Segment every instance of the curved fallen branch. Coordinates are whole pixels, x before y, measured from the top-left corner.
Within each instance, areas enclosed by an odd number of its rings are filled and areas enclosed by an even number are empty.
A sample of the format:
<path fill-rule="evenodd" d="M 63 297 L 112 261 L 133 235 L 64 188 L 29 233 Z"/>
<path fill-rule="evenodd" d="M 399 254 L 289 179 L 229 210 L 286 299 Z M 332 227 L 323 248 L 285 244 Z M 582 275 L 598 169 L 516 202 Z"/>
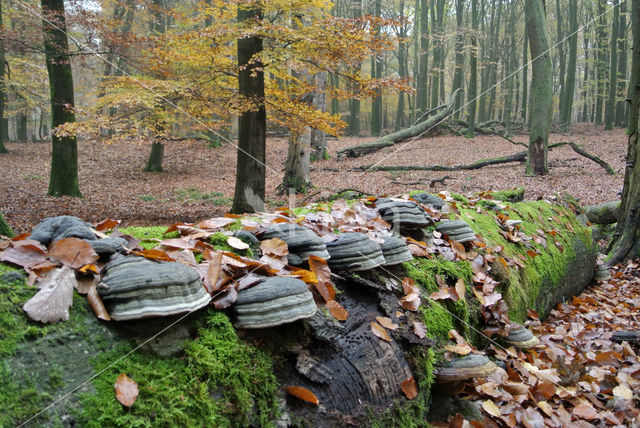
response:
<path fill-rule="evenodd" d="M 525 162 L 528 151 L 523 151 L 515 154 L 496 158 L 483 159 L 470 164 L 450 166 L 441 165 L 425 166 L 383 166 L 379 165 L 369 166 L 363 166 L 353 169 L 359 171 L 449 171 L 472 170 L 478 169 L 487 166 L 513 162 Z M 549 150 L 559 147 L 568 145 L 577 153 L 595 162 L 604 168 L 610 174 L 614 175 L 615 171 L 607 162 L 596 156 L 585 151 L 572 142 L 558 142 L 549 145 Z"/>
<path fill-rule="evenodd" d="M 350 157 L 359 157 L 368 154 L 404 141 L 408 139 L 421 134 L 435 127 L 442 121 L 448 117 L 454 108 L 456 99 L 461 90 L 457 89 L 451 96 L 449 103 L 444 110 L 430 118 L 416 125 L 390 134 L 380 138 L 372 142 L 355 146 L 348 147 L 338 151 L 338 158 L 345 156 Z"/>

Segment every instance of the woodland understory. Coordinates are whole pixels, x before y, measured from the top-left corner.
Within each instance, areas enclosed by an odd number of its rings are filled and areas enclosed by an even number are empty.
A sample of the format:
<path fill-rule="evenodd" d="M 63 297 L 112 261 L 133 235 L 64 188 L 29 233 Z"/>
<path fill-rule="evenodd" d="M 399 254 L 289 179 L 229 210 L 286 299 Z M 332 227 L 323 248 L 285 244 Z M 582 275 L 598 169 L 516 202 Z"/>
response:
<path fill-rule="evenodd" d="M 0 210 L 16 232 L 27 232 L 43 218 L 54 215 L 71 214 L 96 223 L 107 216 L 122 220 L 124 225 L 167 225 L 177 221 L 193 222 L 228 212 L 233 194 L 233 178 L 235 171 L 235 150 L 229 146 L 211 148 L 203 141 L 182 141 L 166 143 L 164 173 L 142 173 L 151 143 L 119 143 L 105 144 L 99 141 L 85 140 L 79 142 L 79 181 L 84 198 L 46 197 L 49 171 L 50 143 L 7 143 L 10 152 L 3 155 L 3 167 L 0 171 Z M 383 160 L 386 165 L 457 165 L 518 152 L 522 149 L 497 136 L 477 136 L 473 138 L 445 135 L 421 139 L 359 158 L 336 159 L 336 151 L 368 139 L 344 138 L 329 141 L 330 159 L 312 163 L 312 182 L 315 187 L 291 201 L 293 205 L 319 201 L 345 189 L 353 189 L 376 195 L 394 195 L 421 188 L 432 193 L 447 190 L 469 195 L 487 190 L 505 190 L 520 186 L 526 187 L 525 199 L 534 199 L 560 192 L 567 192 L 579 199 L 584 206 L 619 199 L 617 193 L 622 189 L 627 137 L 622 130 L 605 131 L 597 130 L 590 124 L 575 124 L 568 133 L 551 134 L 550 142 L 572 141 L 605 160 L 618 172 L 610 176 L 604 169 L 565 146 L 550 151 L 550 174 L 545 177 L 526 177 L 521 162 L 486 167 L 471 171 L 447 172 L 353 172 L 360 166 L 374 164 Z M 287 197 L 277 193 L 276 188 L 282 179 L 282 168 L 287 155 L 287 138 L 269 138 L 267 145 L 267 205 L 269 210 L 290 204 Z M 526 141 L 527 136 L 514 136 L 515 141 Z M 431 182 L 448 176 L 443 182 Z"/>

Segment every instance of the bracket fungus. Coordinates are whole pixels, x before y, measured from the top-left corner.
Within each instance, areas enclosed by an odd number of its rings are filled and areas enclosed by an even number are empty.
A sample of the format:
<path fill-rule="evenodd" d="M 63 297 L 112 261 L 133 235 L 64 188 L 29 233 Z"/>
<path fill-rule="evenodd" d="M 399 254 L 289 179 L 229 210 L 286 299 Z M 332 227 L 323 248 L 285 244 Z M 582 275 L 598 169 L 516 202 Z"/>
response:
<path fill-rule="evenodd" d="M 414 201 L 394 200 L 385 198 L 376 199 L 376 206 L 382 219 L 395 226 L 396 225 L 402 228 L 414 229 L 428 226 L 433 222 L 432 218 L 419 206 Z"/>
<path fill-rule="evenodd" d="M 197 310 L 209 304 L 211 297 L 206 291 L 196 270 L 177 262 L 159 262 L 135 256 L 118 256 L 105 266 L 105 274 L 98 286 L 98 292 L 113 320 L 123 321 L 150 317 L 167 316 Z"/>
<path fill-rule="evenodd" d="M 411 196 L 416 201 L 424 205 L 431 206 L 437 210 L 441 210 L 444 205 L 445 201 L 441 198 L 439 196 L 424 192 L 417 194 Z"/>
<path fill-rule="evenodd" d="M 504 340 L 506 344 L 522 349 L 527 349 L 536 346 L 540 341 L 531 331 L 527 329 L 523 326 L 518 324 L 516 328 L 510 331 L 508 335 Z"/>
<path fill-rule="evenodd" d="M 241 290 L 233 307 L 233 311 L 235 315 L 234 325 L 236 328 L 255 329 L 271 327 L 289 323 L 313 316 L 317 309 L 313 296 L 305 283 L 300 279 L 289 277 L 269 277 L 253 287 Z"/>
<path fill-rule="evenodd" d="M 367 270 L 384 264 L 385 260 L 380 245 L 366 235 L 356 232 L 339 234 L 337 240 L 327 243 L 326 247 L 331 257 L 328 261 L 330 267 L 332 271 L 358 271 Z"/>
<path fill-rule="evenodd" d="M 471 241 L 476 240 L 475 233 L 468 223 L 462 220 L 450 220 L 448 221 L 444 221 L 437 224 L 435 229 L 440 233 L 448 235 L 450 239 L 462 243 Z"/>
<path fill-rule="evenodd" d="M 386 266 L 399 264 L 414 259 L 403 239 L 395 237 L 385 237 L 384 242 L 381 247 L 385 261 L 384 265 Z"/>
<path fill-rule="evenodd" d="M 456 358 L 438 367 L 435 372 L 436 378 L 439 382 L 454 382 L 476 378 L 486 377 L 497 370 L 497 365 L 491 361 L 484 355 L 473 354 L 469 354 L 462 357 Z"/>
<path fill-rule="evenodd" d="M 51 243 L 60 239 L 71 237 L 75 237 L 88 240 L 97 240 L 97 236 L 91 231 L 92 225 L 83 221 L 79 217 L 65 215 L 65 216 L 50 217 L 45 219 L 35 226 L 31 233 L 30 238 L 35 240 L 47 246 Z"/>
<path fill-rule="evenodd" d="M 286 242 L 289 250 L 289 264 L 298 265 L 307 260 L 312 255 L 325 259 L 329 259 L 329 254 L 321 237 L 311 230 L 297 224 L 285 223 L 271 225 L 266 228 L 260 237 L 262 240 L 266 239 L 279 238 Z"/>

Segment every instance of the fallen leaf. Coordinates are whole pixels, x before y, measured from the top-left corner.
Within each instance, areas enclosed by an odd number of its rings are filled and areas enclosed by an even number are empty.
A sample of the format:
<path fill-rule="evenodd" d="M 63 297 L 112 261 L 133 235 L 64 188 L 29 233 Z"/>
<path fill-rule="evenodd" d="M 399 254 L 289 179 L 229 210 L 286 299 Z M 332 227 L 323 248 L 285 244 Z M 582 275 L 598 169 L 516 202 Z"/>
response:
<path fill-rule="evenodd" d="M 420 339 L 425 338 L 427 333 L 427 328 L 425 324 L 423 323 L 418 321 L 414 321 L 413 324 L 413 331 Z"/>
<path fill-rule="evenodd" d="M 619 385 L 614 388 L 612 392 L 615 397 L 631 400 L 633 399 L 633 393 L 629 387 L 625 385 Z"/>
<path fill-rule="evenodd" d="M 78 269 L 87 264 L 91 264 L 97 260 L 98 256 L 89 243 L 83 239 L 72 237 L 58 240 L 51 245 L 47 254 L 50 257 L 74 269 Z"/>
<path fill-rule="evenodd" d="M 390 330 L 395 330 L 399 327 L 398 324 L 393 323 L 391 319 L 387 317 L 377 316 L 376 319 L 380 325 Z"/>
<path fill-rule="evenodd" d="M 332 316 L 336 319 L 340 321 L 345 321 L 348 317 L 348 313 L 337 301 L 333 300 L 329 300 L 326 305 Z"/>
<path fill-rule="evenodd" d="M 114 220 L 110 218 L 107 218 L 94 225 L 95 229 L 98 231 L 110 230 L 116 227 L 120 224 L 120 220 Z"/>
<path fill-rule="evenodd" d="M 261 241 L 261 245 L 260 248 L 263 254 L 267 254 L 272 255 L 278 257 L 283 257 L 289 254 L 287 243 L 283 240 L 279 238 L 274 238 Z"/>
<path fill-rule="evenodd" d="M 91 264 L 87 264 L 83 266 L 78 270 L 80 273 L 84 273 L 86 274 L 90 273 L 99 274 L 99 271 L 96 265 L 92 263 Z"/>
<path fill-rule="evenodd" d="M 46 248 L 37 241 L 28 239 L 17 241 L 11 241 L 12 245 L 2 252 L 0 254 L 0 261 L 9 262 L 20 266 L 27 269 L 31 266 L 46 260 Z"/>
<path fill-rule="evenodd" d="M 232 236 L 228 237 L 227 242 L 231 247 L 236 249 L 239 250 L 246 250 L 249 248 L 249 244 L 248 244 L 236 237 Z"/>
<path fill-rule="evenodd" d="M 32 298 L 23 305 L 23 309 L 31 319 L 45 323 L 51 322 L 64 321 L 68 320 L 69 314 L 69 309 L 72 305 L 73 301 L 73 290 L 77 283 L 75 277 L 74 271 L 65 266 L 57 269 L 51 270 L 45 278 L 37 284 L 40 289 Z"/>
<path fill-rule="evenodd" d="M 123 405 L 127 407 L 131 407 L 135 402 L 138 396 L 139 392 L 137 383 L 128 377 L 126 374 L 122 373 L 118 377 L 114 385 L 116 393 L 116 397 L 119 402 Z"/>
<path fill-rule="evenodd" d="M 573 408 L 573 413 L 574 415 L 583 419 L 589 420 L 593 420 L 599 417 L 598 413 L 590 404 L 582 403 Z"/>
<path fill-rule="evenodd" d="M 313 392 L 306 388 L 298 386 L 288 386 L 284 388 L 287 393 L 304 401 L 315 405 L 319 405 L 319 401 Z"/>
<path fill-rule="evenodd" d="M 224 290 L 213 296 L 216 298 L 213 302 L 214 307 L 217 309 L 224 309 L 234 304 L 237 299 L 238 295 L 236 288 L 232 284 Z"/>
<path fill-rule="evenodd" d="M 97 318 L 105 321 L 109 321 L 111 320 L 110 316 L 103 303 L 99 295 L 95 286 L 90 288 L 87 294 L 87 301 Z"/>
<path fill-rule="evenodd" d="M 464 280 L 460 278 L 456 281 L 455 288 L 456 292 L 459 299 L 464 301 L 465 300 L 465 296 L 466 288 Z"/>
<path fill-rule="evenodd" d="M 411 377 L 401 382 L 400 386 L 402 391 L 406 397 L 407 399 L 411 400 L 417 397 L 418 394 L 417 385 L 413 377 Z"/>
<path fill-rule="evenodd" d="M 482 403 L 482 408 L 489 414 L 495 417 L 500 417 L 501 415 L 500 409 L 496 405 L 492 400 L 488 399 Z"/>
<path fill-rule="evenodd" d="M 176 261 L 168 255 L 164 251 L 156 249 L 146 249 L 139 251 L 133 251 L 132 253 L 139 256 L 144 257 L 148 259 L 159 261 Z"/>
<path fill-rule="evenodd" d="M 379 324 L 375 322 L 371 322 L 371 328 L 374 334 L 381 339 L 391 343 L 392 339 L 391 338 L 383 327 Z"/>

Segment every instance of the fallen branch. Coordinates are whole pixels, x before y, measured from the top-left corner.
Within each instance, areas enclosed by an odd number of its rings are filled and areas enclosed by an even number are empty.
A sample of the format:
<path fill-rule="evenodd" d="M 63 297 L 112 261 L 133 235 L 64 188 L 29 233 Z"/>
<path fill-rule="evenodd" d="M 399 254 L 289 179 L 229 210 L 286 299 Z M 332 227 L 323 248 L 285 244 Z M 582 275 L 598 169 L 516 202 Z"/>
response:
<path fill-rule="evenodd" d="M 446 166 L 442 165 L 424 166 L 362 166 L 354 169 L 360 171 L 449 171 L 472 170 L 479 169 L 486 166 L 494 165 L 513 162 L 525 162 L 528 151 L 523 151 L 512 155 L 495 158 L 483 159 L 467 165 Z M 548 145 L 549 150 L 559 147 L 567 145 L 571 147 L 577 153 L 597 163 L 601 166 L 610 174 L 615 174 L 614 170 L 608 163 L 596 156 L 585 151 L 572 142 L 559 142 Z"/>
<path fill-rule="evenodd" d="M 451 96 L 449 103 L 444 110 L 417 125 L 398 131 L 380 138 L 370 143 L 348 147 L 338 151 L 338 158 L 345 156 L 350 157 L 359 157 L 368 154 L 404 141 L 408 139 L 424 133 L 436 127 L 442 121 L 449 116 L 455 105 L 456 99 L 461 90 L 457 89 Z"/>

